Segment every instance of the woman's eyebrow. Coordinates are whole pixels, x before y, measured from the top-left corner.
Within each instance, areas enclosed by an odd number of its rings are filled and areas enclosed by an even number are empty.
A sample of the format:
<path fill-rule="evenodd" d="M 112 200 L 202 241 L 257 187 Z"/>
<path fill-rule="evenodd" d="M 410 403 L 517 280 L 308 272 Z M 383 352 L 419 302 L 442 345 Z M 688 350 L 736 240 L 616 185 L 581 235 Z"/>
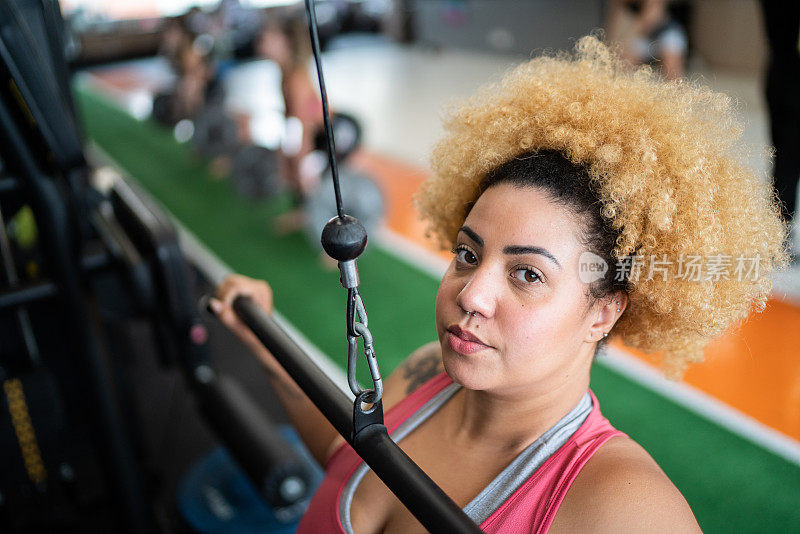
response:
<path fill-rule="evenodd" d="M 502 251 L 506 254 L 512 255 L 535 254 L 541 255 L 547 258 L 553 262 L 559 270 L 563 269 L 557 259 L 547 250 L 541 247 L 533 246 L 510 245 L 505 247 Z M 484 241 L 477 233 L 468 226 L 464 225 L 458 230 L 465 234 L 478 245 L 482 247 L 484 246 Z"/>
<path fill-rule="evenodd" d="M 557 259 L 547 250 L 541 247 L 533 246 L 526 246 L 512 245 L 511 246 L 507 246 L 502 250 L 506 254 L 514 255 L 533 254 L 542 255 L 550 260 L 561 270 L 562 268 Z"/>
<path fill-rule="evenodd" d="M 480 246 L 484 246 L 484 242 L 482 238 L 473 230 L 469 226 L 463 225 L 458 231 L 464 233 L 471 239 Z"/>

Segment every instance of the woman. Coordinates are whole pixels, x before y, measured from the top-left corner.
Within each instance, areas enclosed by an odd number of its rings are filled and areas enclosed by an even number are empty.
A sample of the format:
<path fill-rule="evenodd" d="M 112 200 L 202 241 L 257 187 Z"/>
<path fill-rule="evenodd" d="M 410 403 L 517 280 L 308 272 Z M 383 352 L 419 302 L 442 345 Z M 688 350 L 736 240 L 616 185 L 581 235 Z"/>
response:
<path fill-rule="evenodd" d="M 590 367 L 598 348 L 610 337 L 647 352 L 662 352 L 665 370 L 676 375 L 690 362 L 700 360 L 706 343 L 755 309 L 763 310 L 770 287 L 769 270 L 787 264 L 786 233 L 768 183 L 752 174 L 735 142 L 740 134 L 727 97 L 681 83 L 663 83 L 646 68 L 631 73 L 594 37 L 579 40 L 574 54 L 533 59 L 453 109 L 445 122 L 446 135 L 433 150 L 433 173 L 416 200 L 432 231 L 455 255 L 438 289 L 435 313 L 439 341 L 421 347 L 386 381 L 384 401 L 387 427 L 400 445 L 486 532 L 666 531 L 691 533 L 700 530 L 687 503 L 645 450 L 607 423 L 589 389 Z M 249 294 L 270 310 L 270 293 L 266 283 L 235 276 L 221 284 L 214 305 L 223 320 L 258 354 L 306 444 L 326 468 L 326 476 L 300 526 L 300 532 L 423 532 L 423 528 L 360 461 L 230 310 L 236 295 Z M 759 259 L 757 274 L 721 276 L 719 265 L 724 255 Z M 704 259 L 698 280 L 686 275 L 694 255 Z"/>
<path fill-rule="evenodd" d="M 632 65 L 638 65 L 658 58 L 664 77 L 669 80 L 676 80 L 683 77 L 687 46 L 686 33 L 677 16 L 677 12 L 686 6 L 675 0 L 611 0 L 608 7 L 607 28 L 609 40 L 620 43 L 624 58 Z"/>
<path fill-rule="evenodd" d="M 314 138 L 323 123 L 321 102 L 309 73 L 308 63 L 311 53 L 308 31 L 302 11 L 292 10 L 272 10 L 257 43 L 257 52 L 276 63 L 281 73 L 281 90 L 285 108 L 285 116 L 288 124 L 299 124 L 301 128 L 297 135 L 297 139 L 285 145 L 282 154 L 282 173 L 299 201 L 306 197 L 318 185 L 319 175 L 315 172 L 304 172 L 301 163 L 305 157 L 314 150 Z"/>

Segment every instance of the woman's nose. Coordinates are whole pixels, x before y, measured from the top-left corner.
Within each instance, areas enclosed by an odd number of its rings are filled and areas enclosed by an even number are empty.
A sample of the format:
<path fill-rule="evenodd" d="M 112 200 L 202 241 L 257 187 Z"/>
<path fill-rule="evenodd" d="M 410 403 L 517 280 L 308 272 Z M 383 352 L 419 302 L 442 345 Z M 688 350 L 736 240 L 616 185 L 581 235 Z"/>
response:
<path fill-rule="evenodd" d="M 459 293 L 457 299 L 457 304 L 466 312 L 476 316 L 478 315 L 488 318 L 493 316 L 495 310 L 497 298 L 500 290 L 498 276 L 489 269 L 485 269 L 477 268 Z"/>

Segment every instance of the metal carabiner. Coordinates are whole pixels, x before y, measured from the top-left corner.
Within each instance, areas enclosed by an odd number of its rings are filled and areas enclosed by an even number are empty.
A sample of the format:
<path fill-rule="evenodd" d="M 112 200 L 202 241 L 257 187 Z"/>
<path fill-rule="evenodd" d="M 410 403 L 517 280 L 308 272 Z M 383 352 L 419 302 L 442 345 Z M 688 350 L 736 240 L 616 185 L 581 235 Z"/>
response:
<path fill-rule="evenodd" d="M 357 372 L 357 362 L 358 354 L 357 337 L 353 336 L 347 336 L 348 345 L 347 372 L 348 385 L 353 393 L 357 398 L 363 391 L 363 390 L 358 383 L 356 378 Z"/>
<path fill-rule="evenodd" d="M 356 330 L 363 339 L 365 355 L 368 365 L 374 388 L 373 387 L 374 396 L 368 401 L 375 404 L 381 400 L 383 390 L 382 381 L 375 352 L 371 333 L 365 324 L 360 322 L 355 325 Z"/>
<path fill-rule="evenodd" d="M 376 403 L 381 400 L 383 390 L 382 381 L 373 344 L 373 338 L 368 326 L 368 319 L 363 302 L 357 289 L 352 287 L 348 292 L 347 319 L 348 360 L 347 365 L 347 375 L 349 387 L 356 397 L 363 393 L 364 389 L 360 387 L 357 381 L 357 361 L 358 355 L 357 338 L 361 337 L 363 342 L 365 355 L 373 383 L 372 395 L 369 402 Z"/>

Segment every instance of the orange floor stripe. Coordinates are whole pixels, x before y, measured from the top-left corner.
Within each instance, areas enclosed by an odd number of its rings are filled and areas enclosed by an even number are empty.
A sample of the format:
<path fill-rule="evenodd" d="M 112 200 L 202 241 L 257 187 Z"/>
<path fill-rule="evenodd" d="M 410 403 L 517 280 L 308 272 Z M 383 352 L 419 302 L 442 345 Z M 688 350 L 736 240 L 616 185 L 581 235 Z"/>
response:
<path fill-rule="evenodd" d="M 420 219 L 419 213 L 412 203 L 412 198 L 428 175 L 427 171 L 417 167 L 405 164 L 361 150 L 352 154 L 347 162 L 349 166 L 367 173 L 377 182 L 384 194 L 387 203 L 386 226 L 396 233 L 436 254 L 449 261 L 452 256 L 450 252 L 439 250 L 434 240 L 425 237 L 425 225 Z"/>
<path fill-rule="evenodd" d="M 729 405 L 800 441 L 800 307 L 771 299 L 762 314 L 755 314 L 735 333 L 718 338 L 706 349 L 706 361 L 688 370 L 684 380 L 711 394 Z"/>
<path fill-rule="evenodd" d="M 715 340 L 706 350 L 706 361 L 691 367 L 684 376 L 684 381 L 769 426 L 800 441 L 800 307 L 771 299 L 763 314 L 755 314 L 738 330 Z M 425 170 L 361 151 L 353 155 L 348 164 L 372 174 L 385 193 L 388 205 L 387 224 L 390 229 L 431 250 L 436 250 L 432 243 L 424 237 L 424 227 L 410 201 L 427 175 Z M 623 346 L 622 348 L 652 365 L 653 358 Z"/>

